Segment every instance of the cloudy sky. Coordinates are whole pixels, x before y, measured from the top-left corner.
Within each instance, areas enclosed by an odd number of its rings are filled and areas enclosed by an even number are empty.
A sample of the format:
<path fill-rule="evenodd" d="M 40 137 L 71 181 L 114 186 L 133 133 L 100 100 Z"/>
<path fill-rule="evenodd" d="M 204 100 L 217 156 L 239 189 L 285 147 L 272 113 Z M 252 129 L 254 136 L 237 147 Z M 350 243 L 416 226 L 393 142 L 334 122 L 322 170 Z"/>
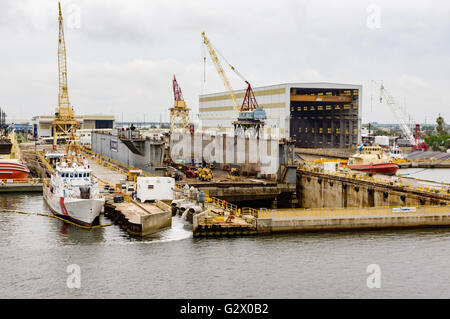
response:
<path fill-rule="evenodd" d="M 382 80 L 400 105 L 416 121 L 432 123 L 440 112 L 446 119 L 450 119 L 450 103 L 448 97 L 450 85 L 450 1 L 318 1 L 300 0 L 258 1 L 230 0 L 224 1 L 202 0 L 63 0 L 68 67 L 69 96 L 77 114 L 112 114 L 127 121 L 168 119 L 168 108 L 173 106 L 172 77 L 175 73 L 188 104 L 197 112 L 199 94 L 224 91 L 223 85 L 207 55 L 206 82 L 203 76 L 203 55 L 207 53 L 202 46 L 201 31 L 205 32 L 215 46 L 255 87 L 288 82 L 337 82 L 363 85 L 362 121 L 395 122 L 387 106 L 378 104 L 379 92 L 370 80 Z M 57 0 L 0 0 L 0 106 L 5 109 L 11 119 L 28 119 L 35 115 L 52 114 L 57 104 L 58 85 L 57 56 L 58 23 L 57 18 Z M 225 69 L 234 89 L 246 88 L 244 84 L 231 70 Z"/>

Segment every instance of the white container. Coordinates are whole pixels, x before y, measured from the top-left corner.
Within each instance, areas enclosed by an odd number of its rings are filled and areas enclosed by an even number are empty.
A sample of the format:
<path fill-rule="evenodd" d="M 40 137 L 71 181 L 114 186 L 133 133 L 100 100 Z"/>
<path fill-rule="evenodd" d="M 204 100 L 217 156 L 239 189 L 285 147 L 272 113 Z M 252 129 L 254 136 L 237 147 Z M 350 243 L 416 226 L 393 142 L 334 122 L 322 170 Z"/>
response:
<path fill-rule="evenodd" d="M 175 181 L 174 178 L 168 177 L 137 177 L 137 188 L 136 192 L 137 197 L 141 202 L 159 200 L 173 200 L 174 196 Z"/>
<path fill-rule="evenodd" d="M 389 137 L 387 136 L 375 136 L 375 144 L 378 144 L 380 146 L 389 146 Z"/>
<path fill-rule="evenodd" d="M 324 162 L 324 171 L 329 172 L 335 172 L 337 171 L 339 167 L 339 163 L 337 162 Z"/>

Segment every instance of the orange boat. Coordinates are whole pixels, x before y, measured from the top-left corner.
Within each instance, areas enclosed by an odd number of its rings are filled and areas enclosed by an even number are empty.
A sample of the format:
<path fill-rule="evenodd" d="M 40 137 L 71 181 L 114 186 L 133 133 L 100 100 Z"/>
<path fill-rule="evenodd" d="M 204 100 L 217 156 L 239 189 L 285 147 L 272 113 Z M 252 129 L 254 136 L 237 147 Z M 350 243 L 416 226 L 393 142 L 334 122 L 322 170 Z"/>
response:
<path fill-rule="evenodd" d="M 8 136 L 4 136 L 0 137 L 0 180 L 8 182 L 12 180 L 13 181 L 22 181 L 28 179 L 29 170 L 25 164 L 20 157 L 20 149 L 19 149 L 15 133 L 11 132 Z"/>

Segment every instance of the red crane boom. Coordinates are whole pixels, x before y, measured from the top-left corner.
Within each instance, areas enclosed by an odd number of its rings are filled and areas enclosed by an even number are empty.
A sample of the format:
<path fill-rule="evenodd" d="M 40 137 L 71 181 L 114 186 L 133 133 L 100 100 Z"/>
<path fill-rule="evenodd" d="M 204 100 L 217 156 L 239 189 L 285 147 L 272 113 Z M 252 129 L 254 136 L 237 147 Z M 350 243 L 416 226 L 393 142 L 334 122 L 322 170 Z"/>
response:
<path fill-rule="evenodd" d="M 174 97 L 175 101 L 184 101 L 184 100 L 181 89 L 178 84 L 176 78 L 174 74 L 173 81 L 173 87 Z"/>

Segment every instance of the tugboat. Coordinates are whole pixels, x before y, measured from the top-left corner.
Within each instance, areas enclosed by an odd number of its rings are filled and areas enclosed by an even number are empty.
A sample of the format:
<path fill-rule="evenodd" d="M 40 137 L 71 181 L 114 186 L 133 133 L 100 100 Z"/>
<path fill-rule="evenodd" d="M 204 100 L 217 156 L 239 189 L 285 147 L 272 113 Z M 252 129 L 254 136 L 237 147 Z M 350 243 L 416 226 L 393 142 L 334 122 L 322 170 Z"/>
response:
<path fill-rule="evenodd" d="M 359 149 L 359 153 L 354 154 L 353 156 L 349 158 L 347 167 L 353 170 L 359 171 L 366 172 L 373 175 L 378 173 L 382 174 L 391 175 L 395 175 L 399 167 L 397 164 L 392 162 L 392 158 L 386 154 L 384 150 L 378 145 L 373 146 L 369 146 L 364 143 Z"/>
<path fill-rule="evenodd" d="M 98 223 L 99 219 L 98 217 L 104 206 L 105 200 L 103 196 L 101 196 L 96 178 L 92 175 L 92 171 L 89 167 L 87 161 L 75 156 L 66 156 L 61 162 L 56 163 L 55 170 L 50 179 L 45 181 L 43 190 L 44 198 L 53 213 L 57 216 L 71 221 L 84 226 L 92 226 Z"/>
<path fill-rule="evenodd" d="M 20 151 L 14 130 L 8 134 L 6 134 L 6 129 L 2 129 L 0 133 L 0 181 L 13 181 L 11 182 L 20 181 L 26 181 L 28 178 L 29 170 L 21 158 Z"/>

